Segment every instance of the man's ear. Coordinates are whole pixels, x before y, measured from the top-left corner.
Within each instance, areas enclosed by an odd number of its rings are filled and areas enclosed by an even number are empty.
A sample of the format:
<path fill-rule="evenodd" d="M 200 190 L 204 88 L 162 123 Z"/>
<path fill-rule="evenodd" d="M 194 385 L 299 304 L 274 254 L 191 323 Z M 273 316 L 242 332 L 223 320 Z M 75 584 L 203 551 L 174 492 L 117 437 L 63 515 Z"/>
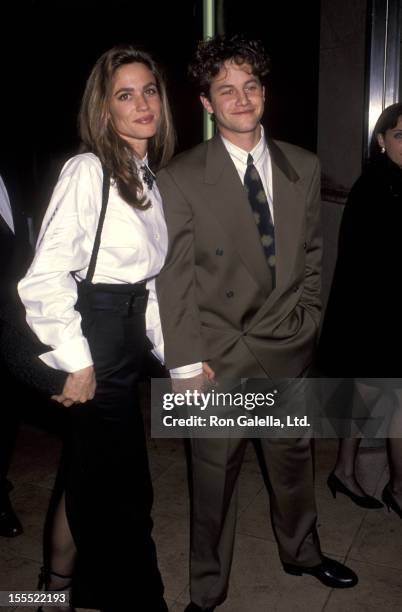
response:
<path fill-rule="evenodd" d="M 266 90 L 264 85 L 262 88 L 262 94 L 263 100 L 265 103 L 266 99 Z"/>
<path fill-rule="evenodd" d="M 201 94 L 200 97 L 201 104 L 202 104 L 204 108 L 208 113 L 213 114 L 213 109 L 211 104 L 209 100 L 205 95 Z"/>

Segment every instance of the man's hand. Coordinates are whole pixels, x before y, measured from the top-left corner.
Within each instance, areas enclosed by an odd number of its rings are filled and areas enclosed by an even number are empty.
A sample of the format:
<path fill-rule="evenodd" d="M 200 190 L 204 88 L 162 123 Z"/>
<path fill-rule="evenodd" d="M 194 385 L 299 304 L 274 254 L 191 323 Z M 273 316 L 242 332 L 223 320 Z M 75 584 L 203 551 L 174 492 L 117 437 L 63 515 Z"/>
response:
<path fill-rule="evenodd" d="M 202 367 L 203 365 L 203 372 L 209 382 L 216 380 L 215 379 L 215 373 L 210 367 L 207 362 L 203 362 Z"/>
<path fill-rule="evenodd" d="M 52 399 L 62 404 L 66 407 L 70 407 L 74 404 L 84 403 L 94 397 L 96 386 L 95 374 L 93 366 L 90 366 L 69 374 L 67 378 L 61 394 L 52 396 Z"/>
<path fill-rule="evenodd" d="M 207 380 L 203 372 L 197 376 L 186 378 L 173 378 L 171 382 L 172 382 L 172 389 L 173 393 L 177 393 L 184 394 L 188 391 L 193 392 L 196 390 L 201 392 Z"/>
<path fill-rule="evenodd" d="M 202 373 L 196 376 L 187 378 L 172 378 L 172 392 L 177 393 L 185 394 L 186 391 L 194 392 L 195 390 L 200 392 L 206 389 L 210 383 L 214 381 L 215 377 L 215 373 L 205 361 L 202 364 L 203 369 Z"/>

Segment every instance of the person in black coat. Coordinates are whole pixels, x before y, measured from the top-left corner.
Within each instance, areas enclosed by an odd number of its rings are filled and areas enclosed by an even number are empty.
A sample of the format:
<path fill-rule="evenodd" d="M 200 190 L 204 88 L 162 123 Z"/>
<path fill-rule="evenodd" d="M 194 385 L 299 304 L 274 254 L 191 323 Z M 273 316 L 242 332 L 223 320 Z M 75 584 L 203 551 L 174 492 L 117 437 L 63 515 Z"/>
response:
<path fill-rule="evenodd" d="M 339 237 L 338 257 L 318 350 L 318 366 L 326 376 L 353 378 L 352 407 L 364 404 L 372 408 L 385 390 L 393 397 L 395 409 L 391 418 L 388 443 L 390 479 L 382 494 L 383 501 L 402 517 L 402 378 L 395 378 L 402 375 L 401 363 L 395 356 L 402 345 L 402 295 L 398 286 L 401 272 L 400 251 L 402 220 L 402 102 L 386 108 L 380 116 L 374 129 L 369 161 L 351 190 L 344 210 Z M 335 498 L 337 490 L 348 496 L 358 505 L 368 508 L 382 508 L 381 502 L 366 494 L 356 479 L 355 464 L 361 438 L 348 438 L 340 441 L 337 463 L 327 481 Z"/>
<path fill-rule="evenodd" d="M 0 176 L 0 266 L 1 272 L 0 295 L 0 308 L 11 296 L 16 290 L 17 282 L 24 272 L 30 255 L 30 249 L 28 235 L 28 227 L 26 219 L 13 198 L 9 199 L 6 187 Z M 9 497 L 9 493 L 12 489 L 12 485 L 7 477 L 16 439 L 19 417 L 15 407 L 17 403 L 4 402 L 0 412 L 0 536 L 9 537 L 14 537 L 21 534 L 23 530 L 22 526 L 12 507 Z M 0 363 L 0 368 L 3 393 L 4 397 L 11 397 L 15 395 L 15 384 L 4 363 Z M 2 324 L 0 316 L 0 326 Z"/>

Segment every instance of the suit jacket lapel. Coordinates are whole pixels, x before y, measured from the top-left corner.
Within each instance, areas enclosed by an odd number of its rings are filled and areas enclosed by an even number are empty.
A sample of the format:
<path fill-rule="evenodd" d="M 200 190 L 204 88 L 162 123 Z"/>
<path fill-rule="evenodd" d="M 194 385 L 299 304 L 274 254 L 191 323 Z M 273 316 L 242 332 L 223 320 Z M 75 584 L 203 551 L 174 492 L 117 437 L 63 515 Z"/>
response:
<path fill-rule="evenodd" d="M 282 151 L 274 141 L 268 139 L 268 145 L 270 153 L 272 166 L 273 199 L 275 234 L 276 262 L 276 275 L 277 287 L 280 287 L 281 279 L 288 279 L 295 263 L 295 258 L 300 251 L 300 237 L 303 231 L 304 215 L 304 207 L 298 183 L 300 178 Z"/>
<path fill-rule="evenodd" d="M 205 182 L 209 191 L 208 204 L 220 222 L 225 231 L 231 236 L 233 243 L 243 262 L 262 290 L 268 295 L 272 289 L 270 275 L 261 245 L 259 233 L 251 211 L 247 196 L 236 169 L 219 135 L 217 135 L 207 143 L 207 151 L 205 177 Z"/>

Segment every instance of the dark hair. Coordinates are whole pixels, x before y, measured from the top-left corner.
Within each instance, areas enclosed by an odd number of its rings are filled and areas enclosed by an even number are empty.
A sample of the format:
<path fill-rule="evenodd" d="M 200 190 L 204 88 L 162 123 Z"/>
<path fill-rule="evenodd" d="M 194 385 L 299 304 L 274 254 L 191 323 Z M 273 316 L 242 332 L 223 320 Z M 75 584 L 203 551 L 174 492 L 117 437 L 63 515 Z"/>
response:
<path fill-rule="evenodd" d="M 268 57 L 265 53 L 262 43 L 256 40 L 249 40 L 241 35 L 234 35 L 228 38 L 224 35 L 221 35 L 199 42 L 193 61 L 189 64 L 189 76 L 192 81 L 197 87 L 200 93 L 208 97 L 211 83 L 213 79 L 219 72 L 222 67 L 227 60 L 231 60 L 240 66 L 245 63 L 249 64 L 254 75 L 262 79 L 269 73 L 270 66 L 270 62 Z"/>
<path fill-rule="evenodd" d="M 374 160 L 381 155 L 381 149 L 377 138 L 379 134 L 384 135 L 387 130 L 395 128 L 398 122 L 398 118 L 402 116 L 402 103 L 396 103 L 385 108 L 379 117 L 374 127 L 370 143 L 370 159 Z"/>
<path fill-rule="evenodd" d="M 123 200 L 136 208 L 146 208 L 150 205 L 142 194 L 142 184 L 138 176 L 136 165 L 133 161 L 133 151 L 126 141 L 117 134 L 109 117 L 109 103 L 113 78 L 116 71 L 120 66 L 138 62 L 147 66 L 154 76 L 161 100 L 161 120 L 156 134 L 149 140 L 148 152 L 150 163 L 157 169 L 167 163 L 173 154 L 175 141 L 174 130 L 163 77 L 151 56 L 147 53 L 130 45 L 121 45 L 111 49 L 103 54 L 96 63 L 89 76 L 83 96 L 79 116 L 79 129 L 82 142 L 81 150 L 93 152 L 109 170 L 116 181 L 118 191 Z"/>

